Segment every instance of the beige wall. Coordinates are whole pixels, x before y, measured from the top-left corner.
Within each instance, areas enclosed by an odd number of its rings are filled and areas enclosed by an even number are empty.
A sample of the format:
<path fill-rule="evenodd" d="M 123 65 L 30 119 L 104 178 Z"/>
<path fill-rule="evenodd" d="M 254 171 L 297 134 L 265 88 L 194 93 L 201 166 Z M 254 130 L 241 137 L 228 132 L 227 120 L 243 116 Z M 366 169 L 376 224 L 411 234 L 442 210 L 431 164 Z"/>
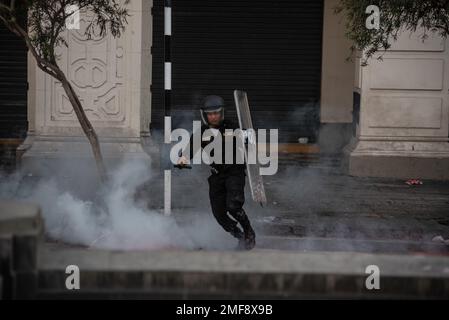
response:
<path fill-rule="evenodd" d="M 351 153 L 349 169 L 351 174 L 362 176 L 380 176 L 408 178 L 449 179 L 449 146 L 448 142 L 449 126 L 449 42 L 435 35 L 422 42 L 419 36 L 422 31 L 412 34 L 406 32 L 402 33 L 399 39 L 387 52 L 378 54 L 368 61 L 368 66 L 359 68 L 358 84 L 361 95 L 361 115 L 357 141 L 354 149 Z M 380 54 L 383 60 L 377 60 Z"/>
<path fill-rule="evenodd" d="M 148 126 L 151 103 L 150 97 L 151 67 L 151 9 L 151 1 L 132 1 L 129 6 L 130 19 L 125 32 L 121 37 L 116 39 L 110 35 L 102 38 L 85 39 L 84 29 L 89 18 L 89 13 L 83 13 L 81 17 L 81 29 L 67 31 L 65 35 L 68 45 L 57 48 L 56 52 L 58 64 L 70 80 L 82 103 L 87 116 L 101 136 L 116 136 L 139 137 L 141 131 L 148 131 Z M 30 97 L 29 109 L 32 122 L 31 127 L 40 135 L 72 135 L 81 134 L 79 123 L 62 87 L 58 81 L 38 70 L 33 58 L 29 67 Z"/>
<path fill-rule="evenodd" d="M 70 80 L 82 103 L 87 116 L 92 123 L 102 142 L 104 153 L 141 152 L 140 137 L 149 135 L 149 126 L 151 111 L 151 94 L 150 90 L 152 66 L 151 48 L 152 44 L 152 31 L 151 0 L 132 0 L 128 6 L 130 16 L 125 31 L 120 38 L 114 38 L 110 33 L 101 38 L 85 39 L 84 30 L 89 19 L 89 12 L 83 12 L 80 19 L 81 30 L 67 30 L 64 36 L 69 46 L 60 46 L 56 51 L 57 63 Z M 28 100 L 29 136 L 21 148 L 28 151 L 25 156 L 61 153 L 77 150 L 85 150 L 85 138 L 73 109 L 60 83 L 37 68 L 35 60 L 30 57 L 28 71 L 29 91 Z"/>
<path fill-rule="evenodd" d="M 355 69 L 355 63 L 346 60 L 350 53 L 350 41 L 346 39 L 345 34 L 344 17 L 341 15 L 335 15 L 333 11 L 339 0 L 325 0 L 324 9 L 323 42 L 322 65 L 321 104 L 321 123 L 345 123 L 352 122 L 353 96 Z"/>
<path fill-rule="evenodd" d="M 392 136 L 396 139 L 417 140 L 431 138 L 432 140 L 439 139 L 447 142 L 448 134 L 448 98 L 449 82 L 447 78 L 449 71 L 449 51 L 446 41 L 435 36 L 428 39 L 423 43 L 417 35 L 412 35 L 408 32 L 403 34 L 387 53 L 382 54 L 382 60 L 372 59 L 367 66 L 361 69 L 362 75 L 361 83 L 362 91 L 361 129 L 360 133 L 361 137 L 387 137 Z"/>

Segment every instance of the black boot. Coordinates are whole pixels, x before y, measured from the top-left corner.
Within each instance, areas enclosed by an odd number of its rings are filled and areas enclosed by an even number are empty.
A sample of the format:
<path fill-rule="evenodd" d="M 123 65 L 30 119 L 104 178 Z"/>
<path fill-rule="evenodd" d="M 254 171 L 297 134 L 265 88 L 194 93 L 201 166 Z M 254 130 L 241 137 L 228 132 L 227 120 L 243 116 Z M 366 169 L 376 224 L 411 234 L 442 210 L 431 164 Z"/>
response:
<path fill-rule="evenodd" d="M 255 233 L 245 212 L 243 209 L 240 210 L 236 212 L 230 214 L 239 222 L 243 229 L 243 237 L 239 239 L 239 248 L 247 250 L 250 250 L 254 248 L 255 244 Z"/>
<path fill-rule="evenodd" d="M 231 231 L 230 232 L 232 236 L 238 239 L 239 239 L 239 240 L 244 238 L 244 234 L 240 229 L 239 227 L 235 226 L 235 228 Z"/>
<path fill-rule="evenodd" d="M 232 236 L 239 240 L 238 241 L 237 250 L 246 250 L 246 244 L 244 231 L 243 233 L 240 228 L 236 226 L 235 229 L 230 232 Z"/>
<path fill-rule="evenodd" d="M 244 238 L 245 248 L 246 250 L 250 250 L 254 248 L 256 243 L 255 240 L 255 233 L 253 229 L 249 223 L 248 224 L 245 228 L 244 226 Z"/>

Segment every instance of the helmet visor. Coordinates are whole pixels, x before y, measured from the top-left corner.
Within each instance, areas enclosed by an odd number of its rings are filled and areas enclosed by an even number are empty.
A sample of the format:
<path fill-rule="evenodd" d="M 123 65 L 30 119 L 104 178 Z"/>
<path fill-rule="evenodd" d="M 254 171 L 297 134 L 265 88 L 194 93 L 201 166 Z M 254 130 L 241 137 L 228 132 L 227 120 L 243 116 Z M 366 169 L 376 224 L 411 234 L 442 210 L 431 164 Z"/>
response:
<path fill-rule="evenodd" d="M 216 113 L 220 113 L 220 117 L 222 122 L 224 119 L 224 108 L 221 106 L 219 106 L 215 108 L 208 108 L 207 110 L 201 109 L 201 116 L 203 123 L 207 125 L 209 124 L 207 115 L 209 114 Z"/>

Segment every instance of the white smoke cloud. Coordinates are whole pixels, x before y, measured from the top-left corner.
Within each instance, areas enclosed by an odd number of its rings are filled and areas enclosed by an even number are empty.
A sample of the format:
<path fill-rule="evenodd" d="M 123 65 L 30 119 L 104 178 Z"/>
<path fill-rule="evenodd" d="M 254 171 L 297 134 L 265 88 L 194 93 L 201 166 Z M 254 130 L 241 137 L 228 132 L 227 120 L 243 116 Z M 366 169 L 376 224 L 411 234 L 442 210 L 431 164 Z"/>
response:
<path fill-rule="evenodd" d="M 24 175 L 19 173 L 6 177 L 2 177 L 0 184 L 0 198 L 15 199 L 35 203 L 41 206 L 47 237 L 70 244 L 106 249 L 135 250 L 145 250 L 175 248 L 188 249 L 206 248 L 211 249 L 229 249 L 235 246 L 233 239 L 221 229 L 209 213 L 195 213 L 189 223 L 181 226 L 177 222 L 174 216 L 167 217 L 155 210 L 148 209 L 144 199 L 136 199 L 136 191 L 146 182 L 151 181 L 152 177 L 148 164 L 141 161 L 127 160 L 114 171 L 107 184 L 98 193 L 94 202 L 82 199 L 70 191 L 70 186 L 63 189 L 56 179 L 49 178 L 41 180 L 34 186 L 23 183 Z"/>

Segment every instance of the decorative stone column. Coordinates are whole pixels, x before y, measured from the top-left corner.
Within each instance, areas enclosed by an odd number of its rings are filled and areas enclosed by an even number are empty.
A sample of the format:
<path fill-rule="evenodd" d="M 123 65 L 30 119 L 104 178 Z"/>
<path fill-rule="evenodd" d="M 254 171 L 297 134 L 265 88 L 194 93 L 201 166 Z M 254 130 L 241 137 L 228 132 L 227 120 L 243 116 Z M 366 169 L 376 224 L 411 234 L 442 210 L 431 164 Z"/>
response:
<path fill-rule="evenodd" d="M 62 46 L 57 49 L 58 64 L 68 77 L 79 96 L 87 116 L 92 123 L 99 137 L 103 154 L 107 162 L 124 156 L 133 157 L 149 158 L 142 148 L 142 138 L 148 137 L 151 108 L 151 62 L 152 22 L 151 13 L 152 1 L 144 0 L 132 0 L 128 6 L 130 15 L 126 29 L 120 38 L 115 38 L 109 34 L 102 38 L 85 39 L 84 32 L 89 16 L 87 12 L 81 13 L 80 30 L 67 30 L 66 35 L 68 46 Z M 86 160 L 94 167 L 92 152 L 71 105 L 60 83 L 37 68 L 35 61 L 30 56 L 28 69 L 29 87 L 28 107 L 29 119 L 29 130 L 27 139 L 18 150 L 23 153 L 21 162 L 29 171 L 37 170 L 43 165 L 48 167 L 52 160 L 63 162 L 69 159 Z"/>
<path fill-rule="evenodd" d="M 449 121 L 449 47 L 447 41 L 435 35 L 431 35 L 426 41 L 419 40 L 420 31 L 415 34 L 404 33 L 383 56 L 383 60 L 371 59 L 367 67 L 358 67 L 356 74 L 356 86 L 361 96 L 360 120 L 356 144 L 349 157 L 349 171 L 351 175 L 406 178 L 449 179 L 449 145 L 448 141 L 449 131 L 448 127 Z"/>

